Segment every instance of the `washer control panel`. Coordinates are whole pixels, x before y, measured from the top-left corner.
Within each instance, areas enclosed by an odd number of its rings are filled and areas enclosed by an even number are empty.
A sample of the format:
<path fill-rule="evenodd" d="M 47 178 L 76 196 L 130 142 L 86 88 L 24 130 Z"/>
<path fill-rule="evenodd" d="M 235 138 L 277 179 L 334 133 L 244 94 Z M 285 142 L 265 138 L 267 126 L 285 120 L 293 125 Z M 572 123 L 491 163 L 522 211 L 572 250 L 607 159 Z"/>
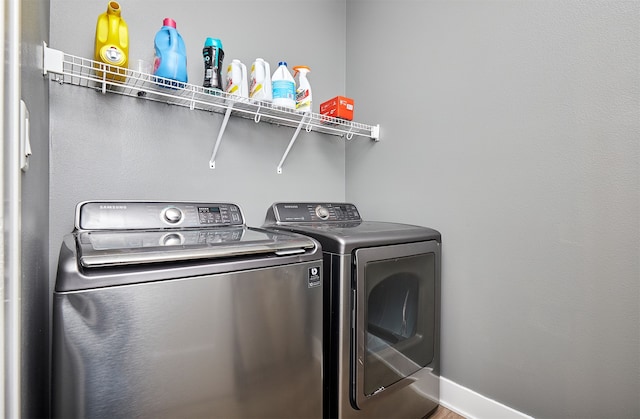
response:
<path fill-rule="evenodd" d="M 213 227 L 235 225 L 244 225 L 244 220 L 241 210 L 237 205 L 229 203 L 198 203 L 176 202 L 135 202 L 125 201 L 103 202 L 92 201 L 79 204 L 76 210 L 76 228 L 83 230 L 105 230 L 177 228 Z"/>
<path fill-rule="evenodd" d="M 277 222 L 317 222 L 332 221 L 339 222 L 362 221 L 356 206 L 348 203 L 278 203 L 273 205 L 273 211 Z"/>

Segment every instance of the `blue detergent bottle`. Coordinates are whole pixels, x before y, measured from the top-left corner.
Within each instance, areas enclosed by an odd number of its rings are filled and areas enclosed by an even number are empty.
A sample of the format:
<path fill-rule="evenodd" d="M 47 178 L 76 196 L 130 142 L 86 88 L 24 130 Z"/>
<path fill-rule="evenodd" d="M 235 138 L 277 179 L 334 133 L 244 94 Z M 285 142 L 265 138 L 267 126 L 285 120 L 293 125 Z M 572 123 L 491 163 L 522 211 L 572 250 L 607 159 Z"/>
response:
<path fill-rule="evenodd" d="M 155 50 L 155 54 L 153 70 L 153 74 L 157 76 L 186 83 L 188 81 L 186 49 L 183 39 L 176 29 L 176 22 L 170 18 L 164 18 L 162 27 L 157 33 L 154 40 Z M 158 83 L 167 84 L 171 86 L 180 86 L 179 84 L 162 80 L 157 80 Z"/>

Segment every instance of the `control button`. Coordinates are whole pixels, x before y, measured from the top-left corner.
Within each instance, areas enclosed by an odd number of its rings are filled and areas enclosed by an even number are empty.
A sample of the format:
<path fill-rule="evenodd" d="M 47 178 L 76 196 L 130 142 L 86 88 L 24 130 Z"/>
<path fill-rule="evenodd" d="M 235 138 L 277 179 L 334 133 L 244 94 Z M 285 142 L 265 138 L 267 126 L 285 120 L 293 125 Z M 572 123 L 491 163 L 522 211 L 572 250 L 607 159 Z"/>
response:
<path fill-rule="evenodd" d="M 164 213 L 164 217 L 163 217 L 165 221 L 171 224 L 175 224 L 181 221 L 182 219 L 183 214 L 181 210 L 177 208 L 173 207 L 171 207 L 166 209 Z"/>
<path fill-rule="evenodd" d="M 324 220 L 328 219 L 330 215 L 330 213 L 328 209 L 326 207 L 318 206 L 317 208 L 316 206 L 315 212 L 318 217 Z"/>

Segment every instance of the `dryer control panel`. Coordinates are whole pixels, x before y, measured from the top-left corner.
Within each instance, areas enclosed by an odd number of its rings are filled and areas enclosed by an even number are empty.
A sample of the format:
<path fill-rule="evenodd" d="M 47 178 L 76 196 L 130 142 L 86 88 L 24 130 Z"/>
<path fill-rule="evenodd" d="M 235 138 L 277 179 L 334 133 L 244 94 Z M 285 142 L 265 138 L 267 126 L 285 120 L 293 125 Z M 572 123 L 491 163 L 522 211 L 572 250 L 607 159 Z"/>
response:
<path fill-rule="evenodd" d="M 92 201 L 79 204 L 76 209 L 76 229 L 83 230 L 106 230 L 186 228 L 218 227 L 233 225 L 244 225 L 244 218 L 240 209 L 237 205 L 228 203 L 199 203 L 177 202 L 134 202 L 122 201 L 104 202 Z"/>
<path fill-rule="evenodd" d="M 346 222 L 361 221 L 361 218 L 355 205 L 348 203 L 275 203 L 271 209 L 276 222 L 330 222 Z"/>

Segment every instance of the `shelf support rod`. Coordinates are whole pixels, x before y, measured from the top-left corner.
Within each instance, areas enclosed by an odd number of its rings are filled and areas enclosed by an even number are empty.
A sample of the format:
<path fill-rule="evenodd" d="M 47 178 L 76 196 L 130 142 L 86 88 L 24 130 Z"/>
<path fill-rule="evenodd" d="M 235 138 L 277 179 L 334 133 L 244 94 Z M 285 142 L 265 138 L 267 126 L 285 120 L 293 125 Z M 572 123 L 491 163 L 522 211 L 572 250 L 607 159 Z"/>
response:
<path fill-rule="evenodd" d="M 311 114 L 305 113 L 302 117 L 298 125 L 296 130 L 293 135 L 285 151 L 283 156 L 278 165 L 277 170 L 277 174 L 282 174 L 282 166 L 288 155 L 300 132 L 305 120 L 307 116 L 311 117 Z"/>
<path fill-rule="evenodd" d="M 230 102 L 225 112 L 224 118 L 218 134 L 212 155 L 209 164 L 210 169 L 215 169 L 215 160 L 219 147 L 221 140 L 226 129 L 227 124 L 233 107 L 234 102 Z"/>

